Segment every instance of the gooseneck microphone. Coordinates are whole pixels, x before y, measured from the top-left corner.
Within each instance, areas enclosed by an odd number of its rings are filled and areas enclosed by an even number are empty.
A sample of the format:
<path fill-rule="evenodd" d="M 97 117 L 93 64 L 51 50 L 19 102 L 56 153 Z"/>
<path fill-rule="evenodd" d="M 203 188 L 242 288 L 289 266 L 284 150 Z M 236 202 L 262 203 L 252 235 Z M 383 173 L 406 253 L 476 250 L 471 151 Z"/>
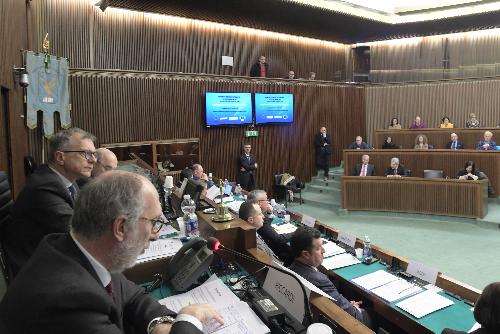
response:
<path fill-rule="evenodd" d="M 239 257 L 259 264 L 268 267 L 272 268 L 276 270 L 292 277 L 298 282 L 302 290 L 304 298 L 304 307 L 305 311 L 304 314 L 303 325 L 307 326 L 313 323 L 312 314 L 308 297 L 304 286 L 299 278 L 287 271 L 279 267 L 261 261 L 255 258 L 236 251 L 231 249 L 227 248 L 221 244 L 219 240 L 213 237 L 210 237 L 206 239 L 207 241 L 207 247 L 211 250 L 215 252 L 221 250 L 223 250 Z"/>

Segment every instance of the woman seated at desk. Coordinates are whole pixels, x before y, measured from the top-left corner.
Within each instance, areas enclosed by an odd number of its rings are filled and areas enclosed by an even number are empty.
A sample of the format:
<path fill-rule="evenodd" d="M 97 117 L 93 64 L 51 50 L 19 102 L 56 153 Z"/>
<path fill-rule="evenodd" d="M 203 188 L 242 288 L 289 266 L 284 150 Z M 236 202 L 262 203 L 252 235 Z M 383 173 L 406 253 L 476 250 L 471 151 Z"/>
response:
<path fill-rule="evenodd" d="M 392 142 L 392 138 L 389 135 L 384 141 L 383 146 L 382 144 L 382 149 L 398 149 L 399 147 L 395 144 Z"/>
<path fill-rule="evenodd" d="M 475 320 L 482 326 L 480 328 L 468 333 L 477 334 L 495 334 L 500 332 L 500 282 L 494 282 L 485 287 L 485 288 L 474 305 L 474 310 L 473 312 Z M 466 332 L 452 330 L 452 329 L 445 328 L 442 332 L 442 334 L 466 334 Z"/>
<path fill-rule="evenodd" d="M 476 167 L 474 162 L 472 161 L 467 161 L 464 166 L 464 168 L 457 173 L 457 178 L 463 180 L 487 180 L 488 182 L 488 196 L 493 197 L 495 197 L 495 195 L 490 181 L 489 180 L 487 175 L 483 172 L 479 171 Z"/>
<path fill-rule="evenodd" d="M 385 175 L 388 177 L 398 177 L 405 176 L 405 169 L 401 166 L 400 165 L 399 158 L 395 157 L 391 159 L 390 167 L 386 168 Z"/>
<path fill-rule="evenodd" d="M 442 118 L 442 121 L 440 125 L 440 128 L 454 128 L 454 126 L 451 122 L 448 116 L 446 116 Z"/>
<path fill-rule="evenodd" d="M 426 136 L 422 134 L 420 134 L 416 137 L 415 142 L 414 150 L 415 149 L 422 149 L 426 150 L 429 149 L 428 140 Z"/>
<path fill-rule="evenodd" d="M 469 118 L 470 119 L 466 121 L 466 128 L 479 128 L 480 126 L 480 124 L 476 117 L 476 114 L 474 113 L 470 113 Z"/>
<path fill-rule="evenodd" d="M 398 118 L 395 118 L 395 117 L 391 119 L 391 122 L 388 128 L 391 129 L 402 129 L 401 124 L 399 122 Z"/>

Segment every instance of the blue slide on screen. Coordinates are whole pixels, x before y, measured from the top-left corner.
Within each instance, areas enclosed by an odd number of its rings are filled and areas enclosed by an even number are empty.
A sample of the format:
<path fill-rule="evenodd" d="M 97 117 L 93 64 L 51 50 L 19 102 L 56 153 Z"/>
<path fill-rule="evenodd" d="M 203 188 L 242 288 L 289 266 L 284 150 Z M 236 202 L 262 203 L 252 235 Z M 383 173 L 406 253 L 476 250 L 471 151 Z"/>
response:
<path fill-rule="evenodd" d="M 252 124 L 252 106 L 251 93 L 241 93 L 207 92 L 206 95 L 206 126 L 213 126 L 236 125 L 243 125 Z"/>
<path fill-rule="evenodd" d="M 293 94 L 269 94 L 255 93 L 255 116 L 256 124 L 275 123 L 293 123 L 294 115 Z"/>

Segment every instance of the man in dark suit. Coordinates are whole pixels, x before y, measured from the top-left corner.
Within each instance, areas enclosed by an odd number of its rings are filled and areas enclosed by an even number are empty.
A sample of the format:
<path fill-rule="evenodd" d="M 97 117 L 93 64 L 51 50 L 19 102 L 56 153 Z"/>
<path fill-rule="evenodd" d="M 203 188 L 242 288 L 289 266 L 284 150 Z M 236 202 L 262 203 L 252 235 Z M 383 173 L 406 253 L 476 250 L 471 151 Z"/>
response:
<path fill-rule="evenodd" d="M 349 147 L 349 149 L 372 149 L 372 146 L 363 141 L 363 139 L 361 136 L 357 136 L 355 140 Z"/>
<path fill-rule="evenodd" d="M 317 269 L 322 263 L 324 250 L 320 233 L 319 231 L 313 228 L 305 227 L 299 227 L 292 235 L 290 242 L 290 246 L 292 250 L 293 262 L 289 268 L 306 279 L 313 284 L 335 299 L 335 303 L 345 311 L 369 327 L 371 326 L 371 321 L 370 317 L 365 310 L 361 308 L 362 301 L 348 301 L 343 295 L 339 293 L 337 289 L 327 276 Z"/>
<path fill-rule="evenodd" d="M 74 201 L 78 194 L 79 189 L 75 182 L 79 178 L 84 177 L 89 178 L 96 160 L 94 143 L 95 137 L 81 129 L 73 128 L 67 130 L 63 130 L 54 135 L 49 141 L 48 152 L 49 161 L 48 165 L 41 165 L 28 179 L 24 188 L 16 199 L 12 211 L 12 218 L 5 227 L 5 233 L 3 240 L 9 265 L 14 277 L 32 254 L 43 237 L 50 233 L 69 231 L 69 225 L 73 212 Z"/>
<path fill-rule="evenodd" d="M 271 257 L 281 263 L 286 262 L 290 259 L 291 252 L 288 244 L 289 238 L 288 236 L 278 234 L 271 225 L 270 223 L 264 222 L 264 216 L 259 206 L 258 201 L 254 199 L 255 200 L 248 200 L 241 204 L 239 211 L 239 217 L 256 228 L 257 232 L 257 246 Z"/>
<path fill-rule="evenodd" d="M 239 165 L 240 169 L 239 174 L 239 183 L 244 190 L 251 191 L 256 188 L 255 176 L 254 174 L 257 167 L 256 157 L 250 154 L 251 150 L 251 144 L 243 144 L 243 153 L 239 157 Z"/>
<path fill-rule="evenodd" d="M 386 168 L 385 175 L 388 177 L 400 177 L 405 176 L 405 169 L 400 165 L 399 158 L 395 157 L 391 159 L 390 167 Z"/>
<path fill-rule="evenodd" d="M 363 155 L 362 158 L 362 163 L 356 164 L 355 171 L 353 175 L 356 176 L 375 176 L 374 167 L 372 164 L 369 164 L 369 159 L 370 159 L 369 155 Z"/>
<path fill-rule="evenodd" d="M 253 200 L 257 201 L 258 204 L 264 217 L 264 223 L 271 223 L 273 219 L 273 209 L 269 201 L 267 194 L 265 190 L 255 189 L 248 194 L 247 199 L 249 201 Z"/>
<path fill-rule="evenodd" d="M 449 149 L 457 150 L 458 149 L 465 149 L 464 144 L 463 142 L 458 140 L 458 136 L 456 133 L 452 133 L 450 137 L 451 137 L 451 140 L 447 143 L 446 148 Z"/>
<path fill-rule="evenodd" d="M 173 318 L 162 317 L 175 314 L 144 293 L 143 289 L 126 279 L 121 271 L 134 265 L 137 258 L 149 245 L 150 241 L 158 239 L 158 233 L 163 223 L 161 219 L 162 213 L 157 191 L 147 179 L 139 175 L 122 171 L 112 171 L 102 175 L 89 183 L 82 189 L 76 203 L 70 233 L 47 235 L 23 269 L 9 287 L 0 305 L 0 326 L 5 334 L 16 333 L 72 333 L 76 334 L 101 333 L 143 333 L 154 334 L 165 333 L 171 328 L 170 333 L 202 334 L 202 322 L 214 318 L 219 322 L 223 322 L 217 312 L 207 305 L 194 305 L 180 310 L 172 327 Z"/>
<path fill-rule="evenodd" d="M 76 181 L 80 189 L 93 178 L 98 176 L 107 171 L 110 171 L 116 169 L 118 165 L 118 160 L 115 154 L 110 150 L 106 148 L 98 148 L 96 151 L 96 161 L 94 165 L 91 173 L 91 177 L 86 177 L 78 178 Z"/>
<path fill-rule="evenodd" d="M 331 152 L 331 142 L 330 138 L 327 134 L 326 127 L 321 127 L 319 133 L 315 136 L 314 143 L 315 149 L 316 165 L 317 169 L 324 170 L 324 180 L 327 181 L 329 177 L 329 163 Z"/>
<path fill-rule="evenodd" d="M 251 77 L 260 77 L 265 78 L 269 76 L 269 66 L 266 62 L 266 57 L 264 56 L 260 56 L 257 63 L 256 63 L 251 67 L 250 74 Z"/>

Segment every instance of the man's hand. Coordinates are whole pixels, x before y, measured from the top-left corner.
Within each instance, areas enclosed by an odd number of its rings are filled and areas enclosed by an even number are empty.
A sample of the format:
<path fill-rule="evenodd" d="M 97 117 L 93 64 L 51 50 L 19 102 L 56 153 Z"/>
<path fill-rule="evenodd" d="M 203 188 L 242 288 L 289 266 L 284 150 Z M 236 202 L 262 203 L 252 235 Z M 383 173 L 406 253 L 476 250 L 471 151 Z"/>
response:
<path fill-rule="evenodd" d="M 246 170 L 243 166 L 242 168 L 241 166 L 240 171 L 246 171 Z"/>
<path fill-rule="evenodd" d="M 257 163 L 254 164 L 255 169 L 257 169 L 258 165 L 257 167 Z"/>
<path fill-rule="evenodd" d="M 350 301 L 351 305 L 352 305 L 358 309 L 359 310 L 363 309 L 361 307 L 361 305 L 364 303 L 361 301 Z"/>
<path fill-rule="evenodd" d="M 207 304 L 194 304 L 185 307 L 180 310 L 178 314 L 185 314 L 192 315 L 203 323 L 213 319 L 222 325 L 225 323 L 222 317 L 211 305 Z"/>

